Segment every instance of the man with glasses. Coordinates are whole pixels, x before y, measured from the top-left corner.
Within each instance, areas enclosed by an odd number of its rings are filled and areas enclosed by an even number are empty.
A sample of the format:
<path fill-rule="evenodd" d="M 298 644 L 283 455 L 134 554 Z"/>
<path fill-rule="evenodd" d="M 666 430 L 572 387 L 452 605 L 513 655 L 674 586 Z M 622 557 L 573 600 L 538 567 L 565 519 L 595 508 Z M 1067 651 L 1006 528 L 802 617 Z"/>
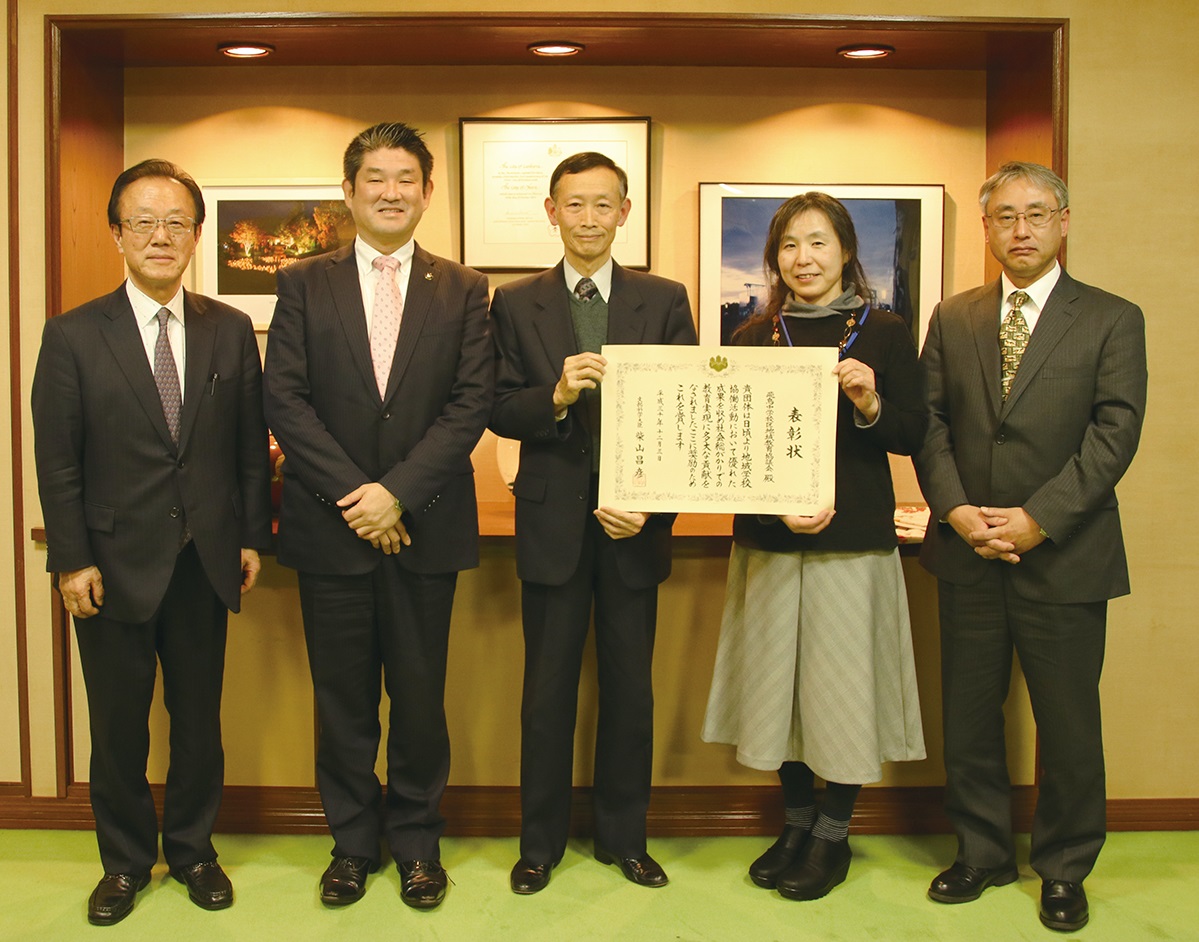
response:
<path fill-rule="evenodd" d="M 89 708 L 91 739 L 90 793 L 104 875 L 88 902 L 88 920 L 97 925 L 115 924 L 129 914 L 158 857 L 158 820 L 146 773 L 149 744 L 148 720 L 158 664 L 162 667 L 165 705 L 170 715 L 170 761 L 163 804 L 162 845 L 170 875 L 185 885 L 194 904 L 209 910 L 230 906 L 234 893 L 210 839 L 224 784 L 220 708 L 228 610 L 236 611 L 260 572 L 257 550 L 270 545 L 269 467 L 258 349 L 249 317 L 227 305 L 182 289 L 182 277 L 196 249 L 205 210 L 201 191 L 190 175 L 166 160 L 147 160 L 123 172 L 115 181 L 107 209 L 111 233 L 128 269 L 128 280 L 115 291 L 47 321 L 32 388 L 36 465 L 47 540 L 47 566 L 74 622 Z"/>
<path fill-rule="evenodd" d="M 1083 884 L 1105 839 L 1105 779 L 1100 717 L 1099 681 L 1104 651 L 1107 600 L 1130 592 L 1115 487 L 1134 457 L 1143 420 L 1147 378 L 1143 314 L 1133 303 L 1073 280 L 1056 259 L 1069 225 L 1068 192 L 1058 175 L 1038 164 L 1011 162 L 1002 166 L 980 189 L 986 243 L 1003 270 L 999 280 L 945 300 L 934 312 L 922 355 L 931 428 L 915 466 L 934 521 L 922 546 L 921 561 L 939 580 L 947 812 L 960 841 L 955 863 L 932 882 L 928 896 L 940 903 L 971 902 L 987 888 L 1016 881 L 1003 711 L 1015 649 L 1027 682 L 1039 736 L 1039 793 L 1032 831 L 1030 866 L 1042 879 L 1040 919 L 1050 929 L 1073 932 L 1089 920 Z"/>

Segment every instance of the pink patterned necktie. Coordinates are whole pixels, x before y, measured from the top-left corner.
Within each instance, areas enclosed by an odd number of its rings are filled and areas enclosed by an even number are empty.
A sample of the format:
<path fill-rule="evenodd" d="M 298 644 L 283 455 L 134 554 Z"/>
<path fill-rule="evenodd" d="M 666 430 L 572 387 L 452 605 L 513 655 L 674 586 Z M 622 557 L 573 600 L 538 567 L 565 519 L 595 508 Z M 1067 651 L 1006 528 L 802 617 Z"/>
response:
<path fill-rule="evenodd" d="M 1010 310 L 1001 325 L 999 335 L 1002 364 L 1001 383 L 1003 400 L 1007 398 L 1023 355 L 1027 347 L 1031 335 L 1026 321 L 1020 309 L 1030 296 L 1025 291 L 1015 291 L 1009 296 Z"/>
<path fill-rule="evenodd" d="M 178 443 L 180 427 L 180 418 L 182 402 L 181 390 L 176 363 L 169 340 L 168 323 L 171 313 L 168 308 L 162 307 L 157 314 L 159 330 L 154 351 L 154 375 L 167 425 L 173 442 Z"/>
<path fill-rule="evenodd" d="M 403 301 L 396 277 L 401 262 L 391 256 L 379 256 L 371 263 L 379 273 L 374 299 L 370 343 L 371 355 L 377 385 L 381 398 L 385 395 L 399 332 Z"/>

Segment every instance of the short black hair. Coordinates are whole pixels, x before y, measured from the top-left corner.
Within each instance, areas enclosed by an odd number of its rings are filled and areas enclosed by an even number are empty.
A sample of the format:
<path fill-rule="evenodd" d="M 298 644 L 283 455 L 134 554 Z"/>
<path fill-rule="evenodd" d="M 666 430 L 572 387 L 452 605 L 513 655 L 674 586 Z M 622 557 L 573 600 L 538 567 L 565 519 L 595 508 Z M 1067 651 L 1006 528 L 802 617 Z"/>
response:
<path fill-rule="evenodd" d="M 108 223 L 119 228 L 121 222 L 119 206 L 121 197 L 126 189 L 137 180 L 148 178 L 163 178 L 173 180 L 186 188 L 193 199 L 195 226 L 201 225 L 205 217 L 205 206 L 202 191 L 192 176 L 172 162 L 156 158 L 143 161 L 123 171 L 114 182 L 107 208 Z"/>
<path fill-rule="evenodd" d="M 433 158 L 424 140 L 423 134 L 410 126 L 397 122 L 377 124 L 364 130 L 353 138 L 346 150 L 343 159 L 343 169 L 344 179 L 354 186 L 356 177 L 362 166 L 367 153 L 382 149 L 402 149 L 410 153 L 418 160 L 422 173 L 422 185 L 427 188 L 433 169 Z"/>
<path fill-rule="evenodd" d="M 580 152 L 566 158 L 558 164 L 551 176 L 549 191 L 551 199 L 555 199 L 557 186 L 562 176 L 569 174 L 575 174 L 599 167 L 611 169 L 617 175 L 621 201 L 627 197 L 628 187 L 627 174 L 607 155 L 596 152 Z"/>

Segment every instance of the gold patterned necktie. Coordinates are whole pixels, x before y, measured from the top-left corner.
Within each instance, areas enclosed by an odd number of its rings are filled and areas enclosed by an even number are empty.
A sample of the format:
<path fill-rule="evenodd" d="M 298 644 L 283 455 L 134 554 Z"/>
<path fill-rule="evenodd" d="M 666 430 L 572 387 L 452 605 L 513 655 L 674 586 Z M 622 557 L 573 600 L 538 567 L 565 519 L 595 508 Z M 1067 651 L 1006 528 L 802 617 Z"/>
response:
<path fill-rule="evenodd" d="M 1026 292 L 1017 290 L 1009 296 L 1010 309 L 1000 326 L 999 336 L 1002 366 L 1001 383 L 1003 400 L 1008 397 L 1022 357 L 1028 345 L 1030 334 L 1026 321 L 1020 309 L 1030 296 Z"/>

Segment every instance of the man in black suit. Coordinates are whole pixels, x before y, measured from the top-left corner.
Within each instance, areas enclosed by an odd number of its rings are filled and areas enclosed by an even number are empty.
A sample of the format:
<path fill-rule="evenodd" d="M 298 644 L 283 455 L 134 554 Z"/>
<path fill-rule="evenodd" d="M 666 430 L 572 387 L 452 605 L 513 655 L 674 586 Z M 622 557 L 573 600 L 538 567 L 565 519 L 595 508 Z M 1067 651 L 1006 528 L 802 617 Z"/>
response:
<path fill-rule="evenodd" d="M 960 841 L 955 864 L 932 881 L 928 896 L 941 903 L 975 900 L 986 887 L 1016 881 L 1002 708 L 1008 689 L 1014 647 L 1024 673 L 1037 723 L 1041 772 L 1029 863 L 1042 879 L 1040 918 L 1048 928 L 1071 932 L 1088 922 L 1088 906 L 1082 883 L 1094 864 L 1105 838 L 1105 782 L 1099 692 L 1108 599 L 1128 594 L 1129 583 L 1115 490 L 1137 448 L 1145 407 L 1147 377 L 1143 314 L 1133 303 L 1073 280 L 1056 261 L 1069 224 L 1068 194 L 1060 177 L 1041 165 L 1012 162 L 987 180 L 979 193 L 988 248 L 1004 269 L 999 280 L 948 299 L 935 310 L 922 356 L 931 423 L 916 469 L 934 521 L 922 546 L 921 561 L 939 579 L 947 811 Z"/>
<path fill-rule="evenodd" d="M 611 243 L 630 212 L 626 174 L 604 155 L 587 151 L 565 159 L 554 171 L 545 205 L 551 223 L 559 228 L 566 257 L 552 270 L 497 288 L 492 306 L 498 349 L 497 391 L 490 426 L 500 436 L 521 440 L 520 469 L 515 481 L 517 569 L 521 581 L 525 661 L 522 724 L 520 856 L 509 883 L 518 895 L 542 890 L 565 850 L 570 821 L 574 731 L 582 656 L 594 599 L 600 697 L 594 778 L 595 856 L 604 863 L 618 862 L 626 878 L 643 886 L 665 886 L 667 875 L 646 851 L 646 823 L 652 768 L 652 659 L 658 586 L 670 573 L 672 515 L 651 515 L 598 505 L 600 387 L 606 362 L 599 352 L 602 343 L 696 343 L 696 336 L 685 288 L 676 282 L 622 268 L 611 259 Z"/>
<path fill-rule="evenodd" d="M 439 807 L 449 771 L 449 742 L 443 703 L 449 625 L 457 572 L 478 564 L 478 526 L 471 453 L 487 423 L 493 395 L 493 352 L 487 324 L 487 281 L 483 275 L 420 249 L 412 237 L 432 195 L 432 157 L 420 134 L 407 125 L 384 123 L 357 134 L 345 152 L 343 191 L 358 231 L 355 244 L 281 270 L 266 357 L 264 388 L 267 419 L 286 457 L 279 537 L 279 561 L 297 570 L 304 625 L 320 723 L 317 778 L 334 843 L 333 860 L 321 878 L 321 900 L 328 905 L 351 904 L 363 896 L 367 874 L 379 866 L 381 833 L 399 867 L 405 904 L 432 909 L 443 900 L 447 883 L 438 846 L 445 825 Z M 380 673 L 390 698 L 386 798 L 373 771 L 379 746 Z"/>
<path fill-rule="evenodd" d="M 99 925 L 115 924 L 130 912 L 157 859 L 158 825 L 146 774 L 149 711 L 159 662 L 170 721 L 170 760 L 163 810 L 163 850 L 171 875 L 188 886 L 191 900 L 207 910 L 232 904 L 233 889 L 210 842 L 223 784 L 220 706 L 228 610 L 239 611 L 241 594 L 253 587 L 261 565 L 256 550 L 270 544 L 269 468 L 258 349 L 248 316 L 222 303 L 182 290 L 182 277 L 195 250 L 205 212 L 201 190 L 187 173 L 165 160 L 147 160 L 121 173 L 113 187 L 107 213 L 112 235 L 127 264 L 129 279 L 115 291 L 47 321 L 32 388 L 36 464 L 47 538 L 47 565 L 75 625 L 90 714 L 91 746 L 90 795 L 105 874 L 89 900 L 88 920 Z"/>

